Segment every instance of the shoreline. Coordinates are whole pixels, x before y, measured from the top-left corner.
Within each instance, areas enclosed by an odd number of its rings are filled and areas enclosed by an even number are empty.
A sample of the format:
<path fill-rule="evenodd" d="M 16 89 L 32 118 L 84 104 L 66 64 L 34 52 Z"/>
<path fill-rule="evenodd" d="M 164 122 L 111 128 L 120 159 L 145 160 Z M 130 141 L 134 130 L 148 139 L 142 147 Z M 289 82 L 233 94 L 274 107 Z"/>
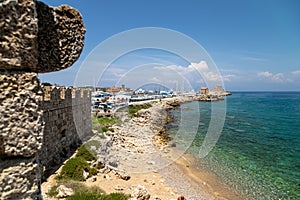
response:
<path fill-rule="evenodd" d="M 197 168 L 194 158 L 190 155 L 180 151 L 173 147 L 162 137 L 166 130 L 164 127 L 168 121 L 169 114 L 167 110 L 176 108 L 182 104 L 192 101 L 192 98 L 187 97 L 179 98 L 165 99 L 159 102 L 151 103 L 152 107 L 138 111 L 138 116 L 130 119 L 125 117 L 120 125 L 113 125 L 114 132 L 109 131 L 105 133 L 107 139 L 99 139 L 101 148 L 98 151 L 97 158 L 104 164 L 117 166 L 118 169 L 123 170 L 130 175 L 130 179 L 126 181 L 115 176 L 114 172 L 102 173 L 98 173 L 96 177 L 87 179 L 84 183 L 88 186 L 97 186 L 108 193 L 119 192 L 130 194 L 138 187 L 141 186 L 151 195 L 150 199 L 163 200 L 175 200 L 181 195 L 190 200 L 202 200 L 221 199 L 236 200 L 241 199 L 233 190 L 227 187 L 214 175 L 210 172 Z M 52 175 L 47 182 L 42 184 L 43 192 L 45 194 L 49 188 L 49 184 L 55 184 L 56 182 Z M 43 195 L 45 199 L 50 199 Z"/>
<path fill-rule="evenodd" d="M 214 199 L 227 200 L 239 200 L 243 198 L 232 189 L 227 186 L 223 183 L 221 181 L 216 175 L 209 171 L 204 169 L 200 169 L 197 165 L 195 159 L 192 155 L 188 154 L 185 154 L 171 164 L 172 166 L 171 167 L 177 168 L 178 173 L 182 173 L 182 174 L 187 177 L 191 179 L 190 180 L 194 182 L 196 189 L 199 189 L 211 195 Z M 186 196 L 190 196 L 191 197 L 186 199 L 198 199 L 199 197 L 194 198 L 188 194 Z"/>

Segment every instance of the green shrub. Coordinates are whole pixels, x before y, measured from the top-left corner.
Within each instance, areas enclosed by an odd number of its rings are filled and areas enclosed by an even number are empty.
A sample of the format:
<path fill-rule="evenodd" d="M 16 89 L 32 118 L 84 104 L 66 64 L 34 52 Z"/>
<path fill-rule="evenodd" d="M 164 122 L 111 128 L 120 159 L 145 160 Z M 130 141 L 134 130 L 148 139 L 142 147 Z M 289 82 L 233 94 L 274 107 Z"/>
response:
<path fill-rule="evenodd" d="M 130 198 L 127 195 L 119 193 L 114 193 L 106 195 L 100 194 L 101 193 L 97 193 L 90 191 L 80 191 L 76 192 L 72 195 L 66 198 L 68 200 L 126 200 Z"/>
<path fill-rule="evenodd" d="M 72 158 L 66 162 L 66 163 L 62 168 L 61 172 L 56 178 L 60 180 L 63 179 L 79 181 L 84 181 L 83 170 L 88 171 L 90 171 L 90 169 L 89 165 L 85 159 L 81 157 L 74 157 L 76 158 Z"/>
<path fill-rule="evenodd" d="M 92 175 L 96 175 L 98 172 L 99 171 L 95 168 L 91 167 L 89 170 L 90 177 Z"/>
<path fill-rule="evenodd" d="M 104 118 L 98 118 L 98 123 L 102 126 L 108 127 L 111 126 L 116 123 L 116 122 L 115 118 L 106 118 L 102 117 Z"/>
<path fill-rule="evenodd" d="M 59 185 L 55 185 L 51 187 L 47 194 L 51 197 L 54 197 L 59 193 L 55 190 L 57 189 Z"/>
<path fill-rule="evenodd" d="M 87 142 L 84 144 L 87 148 L 89 148 L 90 150 L 91 146 L 94 146 L 98 149 L 100 146 L 100 142 L 97 140 L 91 140 Z"/>
<path fill-rule="evenodd" d="M 91 191 L 76 191 L 74 194 L 66 198 L 68 200 L 96 200 L 100 199 L 102 195 L 100 193 L 96 193 Z"/>
<path fill-rule="evenodd" d="M 102 127 L 102 131 L 105 132 L 107 132 L 109 130 L 108 127 Z"/>
<path fill-rule="evenodd" d="M 90 188 L 83 186 L 83 187 L 75 191 L 75 193 L 67 198 L 67 200 L 127 200 L 129 197 L 127 195 L 120 193 L 113 193 L 106 195 L 100 188 L 96 187 L 92 187 Z"/>
<path fill-rule="evenodd" d="M 112 193 L 110 194 L 101 196 L 100 199 L 101 200 L 125 200 L 129 199 L 128 195 L 126 195 L 122 193 Z"/>
<path fill-rule="evenodd" d="M 149 104 L 144 104 L 140 105 L 130 105 L 128 108 L 128 114 L 132 117 L 138 117 L 137 112 L 142 109 L 147 109 L 151 107 L 153 105 Z"/>
<path fill-rule="evenodd" d="M 94 145 L 84 144 L 80 146 L 77 151 L 76 156 L 77 157 L 81 157 L 85 159 L 86 161 L 90 161 L 97 160 L 96 155 L 95 157 L 96 153 L 94 150 L 91 150 L 91 146 L 92 146 Z M 99 142 L 97 145 L 99 146 Z"/>
<path fill-rule="evenodd" d="M 72 190 L 76 192 L 74 194 L 66 198 L 68 200 L 126 200 L 130 197 L 129 196 L 121 193 L 114 193 L 108 194 L 106 195 L 104 191 L 98 187 L 94 186 L 90 187 L 88 187 L 81 183 L 76 181 L 68 180 L 62 180 L 58 182 L 58 184 L 52 187 L 51 188 L 48 193 L 49 196 L 54 197 L 57 195 L 56 189 L 61 185 L 64 185 L 69 188 L 74 189 Z"/>

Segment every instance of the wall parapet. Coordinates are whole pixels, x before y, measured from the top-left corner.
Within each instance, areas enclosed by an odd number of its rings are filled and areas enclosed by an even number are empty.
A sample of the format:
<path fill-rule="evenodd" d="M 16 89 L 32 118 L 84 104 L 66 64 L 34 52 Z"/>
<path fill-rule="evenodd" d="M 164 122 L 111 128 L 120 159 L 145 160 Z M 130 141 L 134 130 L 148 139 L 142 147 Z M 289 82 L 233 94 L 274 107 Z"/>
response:
<path fill-rule="evenodd" d="M 44 132 L 44 137 L 43 146 L 39 156 L 40 159 L 45 171 L 44 175 L 47 176 L 69 156 L 71 155 L 85 137 L 91 134 L 91 93 L 90 89 L 82 88 L 45 86 L 43 87 L 44 95 L 40 106 L 43 112 Z"/>

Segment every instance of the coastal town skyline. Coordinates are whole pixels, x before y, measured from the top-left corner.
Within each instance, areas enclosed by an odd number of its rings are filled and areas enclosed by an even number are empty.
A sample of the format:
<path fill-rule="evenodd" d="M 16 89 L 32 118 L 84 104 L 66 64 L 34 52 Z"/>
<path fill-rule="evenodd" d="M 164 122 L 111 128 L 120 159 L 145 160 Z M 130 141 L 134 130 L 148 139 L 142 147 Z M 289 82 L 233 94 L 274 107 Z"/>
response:
<path fill-rule="evenodd" d="M 68 86 L 73 85 L 76 74 L 82 63 L 94 48 L 109 37 L 129 29 L 147 27 L 161 27 L 177 31 L 193 39 L 205 49 L 217 66 L 223 78 L 225 89 L 231 91 L 299 91 L 300 85 L 300 63 L 298 58 L 300 50 L 300 17 L 298 12 L 300 5 L 298 1 L 234 1 L 212 1 L 208 2 L 202 1 L 191 1 L 186 3 L 178 1 L 167 1 L 161 2 L 155 1 L 147 2 L 131 1 L 130 3 L 118 1 L 85 2 L 84 4 L 78 1 L 58 2 L 48 0 L 44 3 L 55 6 L 62 3 L 67 3 L 81 12 L 87 30 L 84 50 L 80 58 L 73 67 L 62 71 L 46 74 L 40 74 L 41 81 L 55 83 Z M 147 49 L 131 53 L 115 62 L 114 73 L 106 75 L 112 79 L 118 78 L 124 71 L 117 69 L 129 68 L 144 63 L 156 63 L 160 65 L 150 67 L 163 68 L 174 68 L 187 71 L 191 64 L 178 56 L 168 52 Z M 204 85 L 194 81 L 195 87 L 199 88 Z"/>

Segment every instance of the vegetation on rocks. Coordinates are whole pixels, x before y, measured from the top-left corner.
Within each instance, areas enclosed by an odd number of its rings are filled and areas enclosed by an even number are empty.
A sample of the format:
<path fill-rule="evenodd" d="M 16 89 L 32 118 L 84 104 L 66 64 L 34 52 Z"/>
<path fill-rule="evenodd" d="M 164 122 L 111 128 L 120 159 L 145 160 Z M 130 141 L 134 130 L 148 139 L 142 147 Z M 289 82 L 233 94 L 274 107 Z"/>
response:
<path fill-rule="evenodd" d="M 55 178 L 59 180 L 65 179 L 67 180 L 84 181 L 85 179 L 83 175 L 83 171 L 84 171 L 88 172 L 90 177 L 91 176 L 97 174 L 97 168 L 92 167 L 91 168 L 88 162 L 89 161 L 95 161 L 98 159 L 95 157 L 96 153 L 95 150 L 92 149 L 92 147 L 99 148 L 99 142 L 95 140 L 92 140 L 84 144 L 79 147 L 76 154 L 74 158 L 69 159 L 62 168 L 60 174 Z"/>
<path fill-rule="evenodd" d="M 80 146 L 77 151 L 76 156 L 77 157 L 81 157 L 85 159 L 87 161 L 94 161 L 98 159 L 95 157 L 96 153 L 96 151 L 91 148 L 93 146 L 98 149 L 99 147 L 99 141 L 93 140 L 90 141 Z"/>
<path fill-rule="evenodd" d="M 117 121 L 116 119 L 111 117 L 112 118 L 104 118 L 106 117 L 101 118 L 93 117 L 92 120 L 92 124 L 93 130 L 97 131 L 100 134 L 104 132 L 111 131 L 113 132 L 114 130 L 110 127 L 114 124 L 118 122 Z"/>
<path fill-rule="evenodd" d="M 98 193 L 91 190 L 87 190 L 89 191 L 78 191 L 76 192 L 72 195 L 67 198 L 67 200 L 126 200 L 130 198 L 126 195 L 121 193 L 116 193 L 106 194 L 108 195 Z"/>
<path fill-rule="evenodd" d="M 98 172 L 97 171 L 90 167 L 86 160 L 82 157 L 77 157 L 69 159 L 63 167 L 59 175 L 55 178 L 59 180 L 63 179 L 67 180 L 84 181 L 85 179 L 84 174 L 83 176 L 83 171 L 85 171 L 89 173 L 89 176 L 94 175 Z"/>
<path fill-rule="evenodd" d="M 130 116 L 131 117 L 138 117 L 138 111 L 142 109 L 147 109 L 151 107 L 153 105 L 149 104 L 143 104 L 141 105 L 130 105 L 128 108 L 128 113 Z"/>
<path fill-rule="evenodd" d="M 126 195 L 121 193 L 117 193 L 105 194 L 105 192 L 98 187 L 94 186 L 92 187 L 88 187 L 81 183 L 76 181 L 70 181 L 62 180 L 64 181 L 60 181 L 49 190 L 48 195 L 52 197 L 56 197 L 57 193 L 58 195 L 57 189 L 60 185 L 64 185 L 68 188 L 72 188 L 71 189 L 76 192 L 65 199 L 69 200 L 127 200 L 129 197 Z"/>
<path fill-rule="evenodd" d="M 102 126 L 109 127 L 116 123 L 116 122 L 115 118 L 96 118 L 98 119 L 98 123 Z"/>
<path fill-rule="evenodd" d="M 48 192 L 47 194 L 51 197 L 54 197 L 58 194 L 57 189 L 59 185 L 57 184 L 53 186 L 52 186 Z"/>

